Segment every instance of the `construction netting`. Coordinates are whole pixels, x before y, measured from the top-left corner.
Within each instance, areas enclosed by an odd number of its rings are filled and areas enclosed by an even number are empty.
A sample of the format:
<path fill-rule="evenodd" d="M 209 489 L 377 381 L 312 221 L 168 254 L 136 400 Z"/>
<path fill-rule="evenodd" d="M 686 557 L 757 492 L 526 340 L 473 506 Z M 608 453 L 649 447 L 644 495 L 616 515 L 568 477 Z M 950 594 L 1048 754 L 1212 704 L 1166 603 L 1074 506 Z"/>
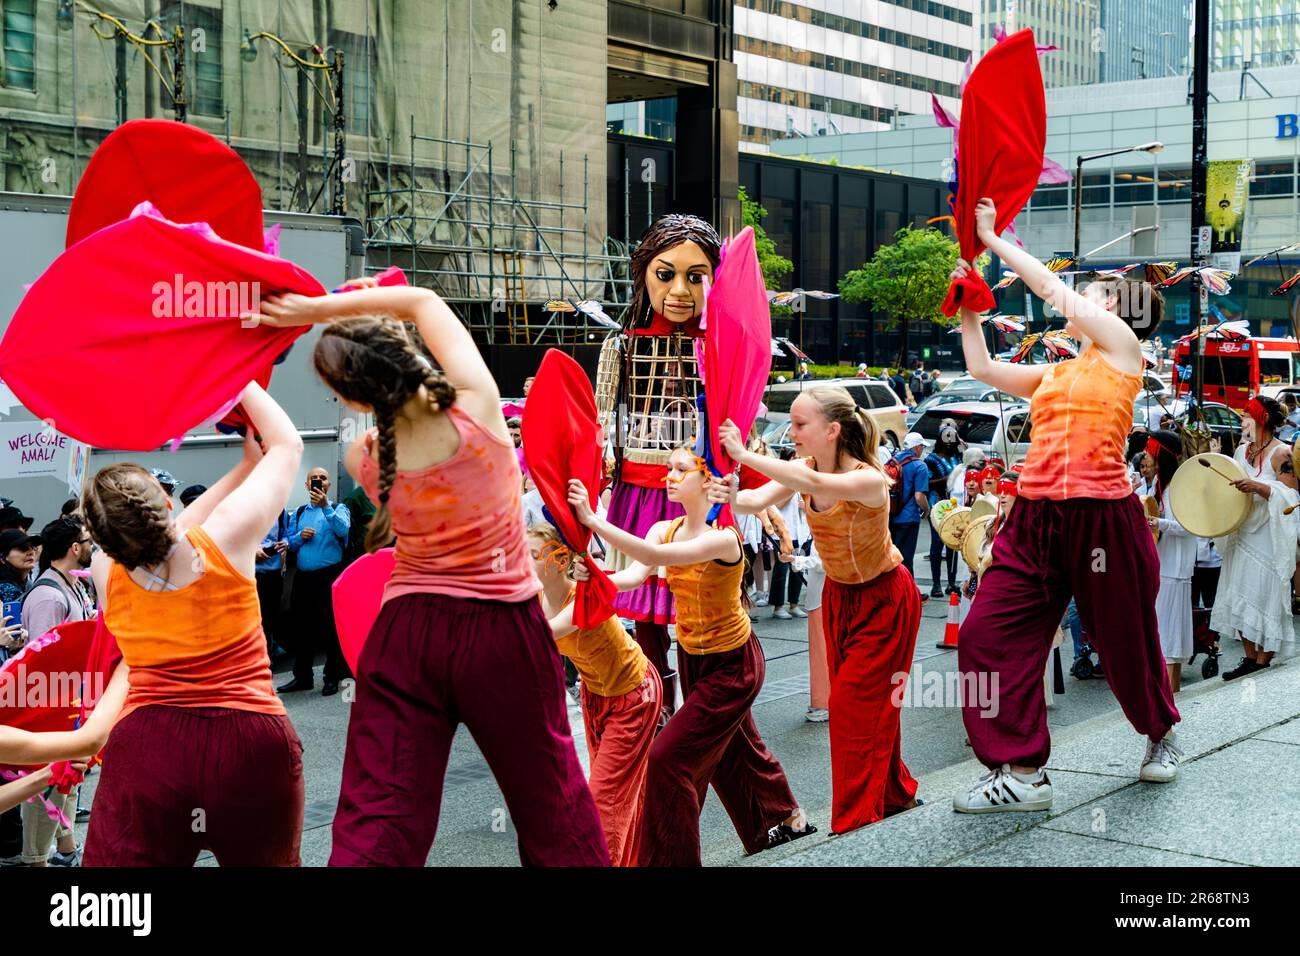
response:
<path fill-rule="evenodd" d="M 602 299 L 606 221 L 606 62 L 603 0 L 486 0 L 233 0 L 199 3 L 174 0 L 7 1 L 5 83 L 0 86 L 0 152 L 7 191 L 70 194 L 92 150 L 124 118 L 173 118 L 178 52 L 182 55 L 186 120 L 226 140 L 243 156 L 261 184 L 267 209 L 324 213 L 342 211 L 365 222 L 371 266 L 402 265 L 453 300 L 470 302 Z M 176 50 L 175 27 L 180 26 L 185 49 Z M 338 123 L 345 131 L 340 158 Z"/>

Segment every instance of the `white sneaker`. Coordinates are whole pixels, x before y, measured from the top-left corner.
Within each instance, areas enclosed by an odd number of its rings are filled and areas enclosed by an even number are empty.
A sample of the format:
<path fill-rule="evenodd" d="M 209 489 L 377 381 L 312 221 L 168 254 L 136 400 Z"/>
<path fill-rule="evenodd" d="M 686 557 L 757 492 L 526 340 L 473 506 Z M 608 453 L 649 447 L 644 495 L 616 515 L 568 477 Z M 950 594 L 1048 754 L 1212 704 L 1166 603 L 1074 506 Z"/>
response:
<path fill-rule="evenodd" d="M 759 597 L 753 601 L 756 607 L 764 607 L 769 606 L 768 593 L 761 593 Z"/>
<path fill-rule="evenodd" d="M 1171 729 L 1162 741 L 1147 741 L 1147 746 L 1140 772 L 1140 780 L 1147 782 L 1166 783 L 1173 781 L 1177 777 L 1179 764 L 1184 754 L 1178 745 L 1175 732 Z"/>
<path fill-rule="evenodd" d="M 820 723 L 829 721 L 829 710 L 822 708 L 810 708 L 806 710 L 805 719 L 807 722 Z"/>
<path fill-rule="evenodd" d="M 792 620 L 792 615 L 790 612 L 784 605 L 776 609 L 773 614 L 773 618 L 784 620 Z"/>
<path fill-rule="evenodd" d="M 1052 801 L 1052 786 L 1045 772 L 1040 770 L 1036 778 L 1030 781 L 1022 780 L 1011 772 L 1009 765 L 1004 764 L 999 768 L 992 770 L 973 785 L 968 791 L 958 793 L 954 798 L 953 804 L 955 812 L 974 813 L 1013 811 L 1038 811 L 1051 809 Z"/>
<path fill-rule="evenodd" d="M 791 606 L 789 609 L 791 616 L 795 618 L 807 618 L 808 614 L 804 609 L 798 606 Z"/>

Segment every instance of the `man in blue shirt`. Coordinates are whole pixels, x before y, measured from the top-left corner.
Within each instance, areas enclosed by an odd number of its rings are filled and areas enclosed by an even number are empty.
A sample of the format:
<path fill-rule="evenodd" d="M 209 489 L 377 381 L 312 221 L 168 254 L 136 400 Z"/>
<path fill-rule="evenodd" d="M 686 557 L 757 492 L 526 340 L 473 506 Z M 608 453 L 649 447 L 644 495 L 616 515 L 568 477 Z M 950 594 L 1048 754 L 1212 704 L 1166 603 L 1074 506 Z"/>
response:
<path fill-rule="evenodd" d="M 905 437 L 902 449 L 893 457 L 901 472 L 897 488 L 893 490 L 894 496 L 901 501 L 901 508 L 897 510 L 891 505 L 890 531 L 893 542 L 902 555 L 903 564 L 911 575 L 913 571 L 913 559 L 918 538 L 921 519 L 928 517 L 929 470 L 920 457 L 924 450 L 925 441 L 918 433 L 910 432 Z M 918 587 L 923 604 L 929 596 Z"/>
<path fill-rule="evenodd" d="M 323 695 L 337 694 L 340 679 L 351 676 L 341 653 L 335 623 L 332 601 L 332 584 L 345 567 L 343 559 L 351 522 L 347 506 L 340 503 L 331 504 L 328 497 L 331 482 L 327 470 L 317 467 L 308 472 L 309 503 L 296 510 L 289 524 L 287 549 L 296 556 L 297 567 L 292 584 L 290 600 L 295 656 L 292 681 L 276 689 L 280 693 L 314 689 L 313 667 L 316 650 L 322 645 L 326 655 L 323 677 Z"/>

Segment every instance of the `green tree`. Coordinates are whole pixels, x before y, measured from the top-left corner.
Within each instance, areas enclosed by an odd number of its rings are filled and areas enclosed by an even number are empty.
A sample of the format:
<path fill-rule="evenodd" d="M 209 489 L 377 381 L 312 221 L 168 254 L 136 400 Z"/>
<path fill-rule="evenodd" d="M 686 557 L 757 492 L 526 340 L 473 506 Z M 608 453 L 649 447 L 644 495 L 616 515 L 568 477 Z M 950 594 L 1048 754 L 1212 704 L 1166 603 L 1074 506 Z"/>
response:
<path fill-rule="evenodd" d="M 958 244 L 934 228 L 916 229 L 906 226 L 896 232 L 894 243 L 880 247 L 870 261 L 861 268 L 850 271 L 839 281 L 839 291 L 846 302 L 867 304 L 872 310 L 884 314 L 889 330 L 901 325 L 899 350 L 895 366 L 905 367 L 909 332 L 913 325 L 928 322 L 950 327 L 957 323 L 957 318 L 949 319 L 939 311 L 949 286 L 949 277 L 957 262 Z"/>
<path fill-rule="evenodd" d="M 754 228 L 755 248 L 766 288 L 770 290 L 779 290 L 783 278 L 793 272 L 793 262 L 776 252 L 776 244 L 766 233 L 761 223 L 768 211 L 756 201 L 749 198 L 742 186 L 737 193 L 742 207 L 742 227 L 747 226 Z M 773 314 L 792 314 L 790 307 L 778 307 L 773 309 Z"/>

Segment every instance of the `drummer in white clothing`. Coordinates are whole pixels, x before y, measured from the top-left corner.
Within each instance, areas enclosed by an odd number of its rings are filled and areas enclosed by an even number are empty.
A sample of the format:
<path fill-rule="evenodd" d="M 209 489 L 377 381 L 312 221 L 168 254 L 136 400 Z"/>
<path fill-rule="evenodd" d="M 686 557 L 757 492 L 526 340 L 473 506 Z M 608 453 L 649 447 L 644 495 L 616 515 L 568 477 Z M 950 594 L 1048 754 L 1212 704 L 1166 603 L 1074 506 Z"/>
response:
<path fill-rule="evenodd" d="M 1295 565 L 1296 540 L 1300 527 L 1300 513 L 1282 514 L 1286 508 L 1300 501 L 1289 448 L 1273 435 L 1285 419 L 1279 402 L 1267 397 L 1255 397 L 1247 405 L 1241 441 L 1233 457 L 1246 471 L 1246 478 L 1232 483 L 1238 490 L 1256 496 L 1250 514 L 1238 530 L 1215 541 L 1223 562 L 1220 587 L 1209 626 L 1226 636 L 1236 632 L 1241 638 L 1245 655 L 1239 665 L 1222 676 L 1229 681 L 1266 668 L 1283 641 L 1294 641 L 1290 584 Z"/>
<path fill-rule="evenodd" d="M 1173 693 L 1181 690 L 1181 667 L 1193 655 L 1192 580 L 1197 550 L 1197 539 L 1183 528 L 1175 516 L 1169 500 L 1169 489 L 1181 458 L 1181 441 L 1176 433 L 1158 430 L 1150 436 L 1144 455 L 1154 463 L 1152 489 L 1159 506 L 1159 515 L 1147 518 L 1150 528 L 1159 535 L 1156 545 L 1160 563 L 1160 586 L 1155 606 L 1161 644 Z"/>

